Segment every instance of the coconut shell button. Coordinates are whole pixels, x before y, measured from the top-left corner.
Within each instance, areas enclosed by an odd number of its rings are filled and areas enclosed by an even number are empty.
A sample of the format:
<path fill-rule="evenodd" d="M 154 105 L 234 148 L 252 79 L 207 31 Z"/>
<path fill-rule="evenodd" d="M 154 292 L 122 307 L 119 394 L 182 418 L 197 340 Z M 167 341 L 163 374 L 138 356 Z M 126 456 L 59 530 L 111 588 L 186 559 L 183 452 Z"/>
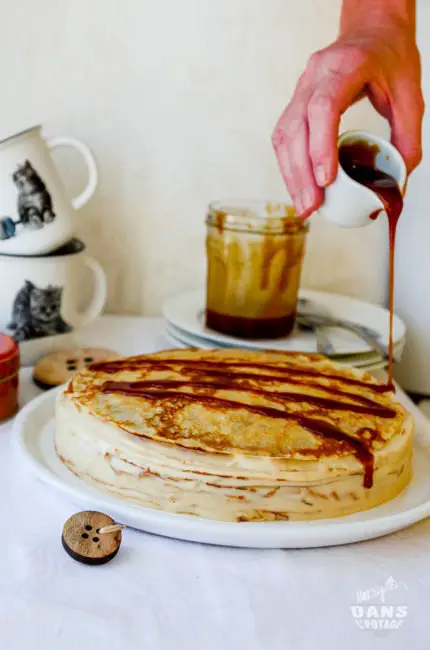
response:
<path fill-rule="evenodd" d="M 121 525 L 117 524 L 111 517 L 96 511 L 82 511 L 71 516 L 66 522 L 63 528 L 62 543 L 65 550 L 74 560 L 91 565 L 99 565 L 108 562 L 114 558 L 119 550 L 122 538 Z"/>
<path fill-rule="evenodd" d="M 113 351 L 101 348 L 77 348 L 71 349 L 60 350 L 43 358 L 36 364 L 33 374 L 33 380 L 39 388 L 46 390 L 63 384 L 70 380 L 75 373 L 83 371 L 93 362 L 115 359 L 120 358 L 120 355 Z"/>

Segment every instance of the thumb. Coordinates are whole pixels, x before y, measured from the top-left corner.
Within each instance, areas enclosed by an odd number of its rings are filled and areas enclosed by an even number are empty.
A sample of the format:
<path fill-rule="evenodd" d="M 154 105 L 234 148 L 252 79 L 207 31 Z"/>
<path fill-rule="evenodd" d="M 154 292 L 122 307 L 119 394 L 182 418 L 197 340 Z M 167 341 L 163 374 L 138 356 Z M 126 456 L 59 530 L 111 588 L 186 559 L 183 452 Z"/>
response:
<path fill-rule="evenodd" d="M 421 91 L 415 87 L 409 90 L 402 88 L 398 97 L 393 100 L 390 120 L 391 128 L 391 142 L 399 151 L 405 161 L 408 173 L 411 173 L 420 162 L 422 157 L 422 122 L 424 111 L 424 103 Z"/>

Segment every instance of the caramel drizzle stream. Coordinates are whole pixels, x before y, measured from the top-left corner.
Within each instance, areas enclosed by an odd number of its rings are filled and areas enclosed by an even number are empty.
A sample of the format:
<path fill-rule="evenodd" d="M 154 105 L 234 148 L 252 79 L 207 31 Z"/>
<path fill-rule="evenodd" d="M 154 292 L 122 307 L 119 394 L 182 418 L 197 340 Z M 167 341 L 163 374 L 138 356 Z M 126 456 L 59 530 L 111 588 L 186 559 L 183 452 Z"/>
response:
<path fill-rule="evenodd" d="M 298 368 L 293 365 L 268 364 L 251 362 L 194 360 L 182 359 L 175 360 L 155 359 L 135 359 L 106 362 L 100 362 L 90 365 L 91 370 L 109 373 L 138 370 L 146 366 L 156 367 L 160 369 L 169 369 L 179 366 L 188 369 L 199 368 L 207 370 L 225 368 L 233 371 L 237 368 L 252 368 L 257 370 L 274 371 L 279 374 L 264 375 L 264 378 L 277 379 L 284 379 L 288 377 L 288 383 L 296 383 L 291 377 L 311 377 L 336 381 L 353 386 L 361 387 L 379 393 L 388 392 L 393 389 L 384 384 L 374 384 L 348 377 L 320 372 L 316 370 Z M 257 380 L 261 375 L 255 375 Z"/>
<path fill-rule="evenodd" d="M 269 375 L 241 372 L 234 372 L 221 370 L 207 369 L 191 369 L 187 374 L 194 375 L 200 375 L 231 380 L 242 379 L 246 379 L 260 382 L 271 383 L 275 383 L 279 382 L 315 388 L 321 391 L 351 399 L 371 407 L 385 408 L 373 400 L 363 396 L 352 393 L 346 392 L 331 386 L 326 386 L 317 382 L 292 380 L 288 377 L 276 375 Z M 395 413 L 391 408 L 393 415 L 389 417 L 395 417 Z"/>
<path fill-rule="evenodd" d="M 288 402 L 307 403 L 325 409 L 340 410 L 386 418 L 396 418 L 396 410 L 367 399 L 365 404 L 360 404 L 335 400 L 328 398 L 287 391 L 269 391 L 258 389 L 248 385 L 216 381 L 212 382 L 189 380 L 147 380 L 133 382 L 107 382 L 103 388 L 103 392 L 118 392 L 122 390 L 139 395 L 139 391 L 160 390 L 174 388 L 183 388 L 189 386 L 198 388 L 249 393 L 255 394 L 280 403 Z M 354 399 L 356 395 L 344 393 L 345 397 Z"/>
<path fill-rule="evenodd" d="M 198 395 L 176 390 L 166 390 L 166 388 L 177 388 L 189 386 L 195 386 L 207 388 L 254 392 L 264 395 L 273 400 L 283 399 L 294 401 L 298 400 L 303 401 L 312 400 L 310 403 L 327 408 L 332 408 L 352 410 L 361 409 L 355 412 L 363 412 L 361 406 L 357 404 L 345 403 L 314 396 L 305 396 L 292 393 L 281 393 L 274 395 L 269 391 L 263 391 L 243 387 L 233 384 L 167 380 L 153 381 L 121 382 L 110 381 L 106 382 L 102 389 L 104 393 L 119 393 L 134 397 L 144 397 L 151 400 L 179 398 L 187 402 L 205 402 L 212 405 L 225 406 L 231 409 L 243 410 L 267 417 L 295 421 L 303 428 L 318 436 L 331 439 L 351 449 L 363 466 L 364 472 L 364 487 L 369 488 L 373 486 L 373 473 L 374 461 L 373 454 L 369 446 L 362 440 L 349 435 L 330 423 L 314 417 L 310 417 L 297 413 L 291 413 L 271 407 L 253 405 L 208 395 Z M 377 408 L 367 405 L 364 412 L 382 417 L 395 417 L 396 413 L 387 407 L 377 405 Z"/>

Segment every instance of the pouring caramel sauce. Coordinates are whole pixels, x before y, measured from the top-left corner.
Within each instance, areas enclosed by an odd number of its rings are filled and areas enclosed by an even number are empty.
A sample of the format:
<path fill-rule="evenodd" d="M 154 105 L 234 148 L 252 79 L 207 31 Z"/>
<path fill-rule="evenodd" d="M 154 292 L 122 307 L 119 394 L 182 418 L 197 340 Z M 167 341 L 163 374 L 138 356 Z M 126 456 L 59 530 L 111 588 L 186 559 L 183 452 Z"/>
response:
<path fill-rule="evenodd" d="M 384 207 L 368 215 L 374 220 L 383 209 L 387 215 L 389 236 L 389 349 L 388 386 L 394 391 L 392 379 L 393 361 L 393 327 L 394 305 L 394 275 L 395 241 L 398 221 L 403 207 L 403 195 L 395 179 L 390 175 L 376 168 L 376 159 L 380 150 L 378 146 L 362 140 L 358 140 L 350 143 L 343 144 L 339 150 L 339 162 L 346 173 L 355 181 L 367 187 L 377 195 Z"/>

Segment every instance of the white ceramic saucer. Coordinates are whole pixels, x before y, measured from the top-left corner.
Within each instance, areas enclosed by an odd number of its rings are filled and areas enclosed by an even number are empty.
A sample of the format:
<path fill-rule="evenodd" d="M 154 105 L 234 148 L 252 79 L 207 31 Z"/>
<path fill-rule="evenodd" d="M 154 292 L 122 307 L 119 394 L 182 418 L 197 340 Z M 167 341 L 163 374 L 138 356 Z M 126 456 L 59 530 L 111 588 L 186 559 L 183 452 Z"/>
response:
<path fill-rule="evenodd" d="M 242 348 L 240 341 L 234 346 L 223 345 L 185 332 L 166 322 L 166 326 L 163 335 L 167 342 L 175 348 L 225 349 L 232 347 Z M 384 368 L 387 364 L 386 360 L 382 358 L 382 356 L 376 352 L 368 352 L 354 355 L 345 355 L 332 357 L 337 362 L 346 365 L 352 365 L 355 367 L 365 369 L 374 368 Z M 403 349 L 403 341 L 393 348 L 396 357 L 400 357 Z M 316 340 L 315 347 L 313 351 L 316 352 Z"/>
<path fill-rule="evenodd" d="M 188 334 L 216 343 L 222 346 L 237 346 L 252 349 L 264 349 L 314 352 L 316 348 L 314 333 L 295 330 L 291 336 L 279 339 L 252 340 L 224 335 L 206 328 L 204 321 L 204 309 L 205 301 L 204 292 L 198 290 L 179 295 L 168 301 L 164 307 L 164 315 L 168 323 Z M 379 333 L 380 341 L 387 346 L 389 330 L 389 314 L 387 310 L 379 306 L 353 298 L 325 292 L 306 290 L 300 290 L 300 296 L 320 304 L 329 310 L 333 317 L 345 319 L 372 329 Z M 338 329 L 332 329 L 329 333 L 337 355 L 351 355 L 369 352 L 371 348 L 361 339 L 346 331 Z M 396 346 L 404 343 L 406 328 L 400 317 L 394 316 L 394 342 Z"/>
<path fill-rule="evenodd" d="M 167 327 L 163 334 L 165 339 L 172 347 L 172 349 L 182 349 L 192 347 L 198 347 L 201 349 L 227 349 L 207 341 L 205 345 L 191 345 L 180 338 L 177 338 Z M 375 370 L 385 369 L 388 363 L 380 357 L 376 357 L 366 362 L 354 362 L 353 358 L 347 361 L 341 361 L 345 365 L 350 365 L 372 373 Z"/>
<path fill-rule="evenodd" d="M 56 456 L 54 445 L 54 412 L 55 400 L 59 389 L 48 391 L 25 406 L 15 419 L 13 432 L 18 452 L 28 463 L 29 469 L 49 486 L 61 490 L 76 504 L 87 509 L 100 510 L 110 515 L 117 521 L 141 530 L 165 536 L 191 541 L 230 546 L 264 548 L 301 548 L 339 545 L 378 537 L 402 529 L 430 515 L 430 423 L 403 393 L 401 389 L 397 389 L 399 397 L 414 414 L 416 421 L 414 477 L 409 487 L 400 495 L 388 503 L 361 513 L 344 517 L 310 522 L 269 522 L 239 523 L 221 522 L 190 516 L 166 513 L 158 510 L 141 507 L 103 492 L 87 484 L 69 471 Z"/>

